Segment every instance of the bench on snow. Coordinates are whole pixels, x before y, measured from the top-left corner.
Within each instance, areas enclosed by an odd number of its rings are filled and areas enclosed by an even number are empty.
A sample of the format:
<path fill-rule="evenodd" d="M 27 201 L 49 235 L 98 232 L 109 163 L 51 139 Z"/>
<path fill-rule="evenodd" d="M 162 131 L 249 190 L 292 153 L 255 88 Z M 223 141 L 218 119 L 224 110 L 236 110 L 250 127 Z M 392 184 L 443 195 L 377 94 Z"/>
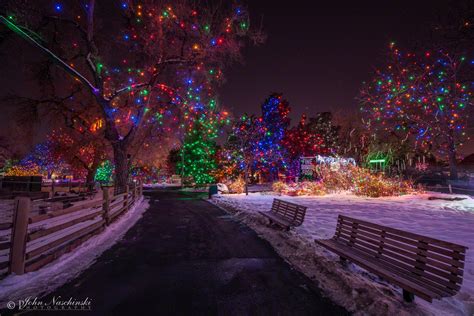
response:
<path fill-rule="evenodd" d="M 348 260 L 392 283 L 403 289 L 403 297 L 405 301 L 410 302 L 414 300 L 415 294 L 427 301 L 455 295 L 460 290 L 463 278 L 465 255 L 467 247 L 396 229 L 344 216 L 339 214 L 335 235 L 330 240 L 315 240 L 315 242 L 340 256 L 342 262 Z"/>
<path fill-rule="evenodd" d="M 259 213 L 270 219 L 270 222 L 278 225 L 288 230 L 292 227 L 300 226 L 303 223 L 307 207 L 277 199 L 274 199 L 271 210 L 267 212 L 260 211 Z"/>

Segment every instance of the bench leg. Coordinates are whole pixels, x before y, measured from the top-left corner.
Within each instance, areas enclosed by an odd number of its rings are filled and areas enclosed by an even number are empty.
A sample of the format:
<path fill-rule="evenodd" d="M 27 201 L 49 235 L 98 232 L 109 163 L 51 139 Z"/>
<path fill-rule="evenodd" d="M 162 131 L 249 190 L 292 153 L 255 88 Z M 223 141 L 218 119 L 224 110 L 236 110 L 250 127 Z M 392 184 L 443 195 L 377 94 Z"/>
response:
<path fill-rule="evenodd" d="M 414 301 L 415 297 L 416 296 L 412 293 L 405 290 L 403 290 L 403 297 L 404 301 L 408 302 L 410 303 Z"/>

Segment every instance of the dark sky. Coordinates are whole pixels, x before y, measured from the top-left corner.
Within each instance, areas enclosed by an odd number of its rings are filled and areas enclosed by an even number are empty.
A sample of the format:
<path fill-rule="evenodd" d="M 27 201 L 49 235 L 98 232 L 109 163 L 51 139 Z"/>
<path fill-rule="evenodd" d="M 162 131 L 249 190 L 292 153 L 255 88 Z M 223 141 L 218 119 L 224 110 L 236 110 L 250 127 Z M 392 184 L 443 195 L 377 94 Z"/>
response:
<path fill-rule="evenodd" d="M 320 111 L 337 111 L 338 109 L 357 108 L 356 97 L 362 81 L 370 79 L 371 72 L 383 56 L 390 41 L 394 41 L 401 45 L 410 45 L 424 36 L 435 20 L 435 14 L 443 10 L 449 1 L 404 0 L 352 1 L 294 1 L 249 0 L 249 8 L 254 25 L 263 17 L 264 30 L 268 37 L 266 43 L 258 47 L 250 47 L 244 52 L 245 64 L 233 66 L 226 74 L 228 80 L 222 89 L 221 102 L 238 114 L 245 112 L 259 114 L 261 104 L 271 92 L 282 92 L 293 108 L 292 118 L 297 118 L 305 111 L 308 115 Z"/>
<path fill-rule="evenodd" d="M 294 125 L 303 112 L 310 116 L 319 111 L 329 111 L 347 113 L 358 111 L 356 97 L 363 81 L 370 79 L 374 67 L 381 62 L 390 42 L 395 41 L 401 46 L 409 46 L 426 39 L 426 35 L 436 20 L 436 15 L 445 12 L 450 1 L 446 0 L 389 0 L 303 1 L 247 0 L 254 27 L 263 24 L 263 29 L 267 36 L 267 40 L 263 45 L 247 47 L 244 51 L 244 64 L 236 64 L 226 71 L 227 81 L 221 89 L 221 101 L 226 108 L 230 108 L 236 116 L 244 112 L 260 114 L 260 105 L 271 92 L 282 92 L 293 108 L 292 115 Z M 0 78 L 1 87 L 0 95 L 13 91 L 21 77 L 26 77 L 26 67 L 0 67 L 2 71 Z M 5 64 L 24 65 L 28 59 L 24 53 L 18 57 L 13 54 L 7 54 L 0 57 Z M 2 124 L 11 116 L 4 107 L 0 120 Z M 31 53 L 30 47 L 23 43 L 23 49 Z"/>

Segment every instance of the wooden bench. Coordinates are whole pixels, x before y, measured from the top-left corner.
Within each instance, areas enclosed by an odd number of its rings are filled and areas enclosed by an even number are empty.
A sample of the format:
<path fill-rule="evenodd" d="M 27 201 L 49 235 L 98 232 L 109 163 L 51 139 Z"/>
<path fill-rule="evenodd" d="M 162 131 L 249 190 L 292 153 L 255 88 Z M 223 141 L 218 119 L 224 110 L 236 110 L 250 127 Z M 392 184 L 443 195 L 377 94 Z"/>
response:
<path fill-rule="evenodd" d="M 258 212 L 270 219 L 271 222 L 276 224 L 288 230 L 292 227 L 300 226 L 303 223 L 307 207 L 277 199 L 274 199 L 271 210 L 268 212 Z"/>
<path fill-rule="evenodd" d="M 315 240 L 316 243 L 339 255 L 343 262 L 347 259 L 403 289 L 403 298 L 409 302 L 413 301 L 415 294 L 427 301 L 455 295 L 460 289 L 462 284 L 465 255 L 467 247 L 380 225 L 344 216 L 339 215 L 335 234 L 332 239 L 324 240 Z"/>

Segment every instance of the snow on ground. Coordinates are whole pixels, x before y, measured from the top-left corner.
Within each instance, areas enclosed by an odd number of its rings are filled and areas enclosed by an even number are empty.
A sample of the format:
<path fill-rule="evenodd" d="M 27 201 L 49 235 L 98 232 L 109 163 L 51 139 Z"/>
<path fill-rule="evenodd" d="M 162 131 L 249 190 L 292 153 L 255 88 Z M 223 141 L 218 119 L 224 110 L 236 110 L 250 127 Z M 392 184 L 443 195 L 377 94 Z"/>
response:
<path fill-rule="evenodd" d="M 14 204 L 14 200 L 0 200 L 0 223 L 8 223 L 12 222 Z"/>
<path fill-rule="evenodd" d="M 104 232 L 91 238 L 77 248 L 73 251 L 62 256 L 59 259 L 36 271 L 20 275 L 10 275 L 0 281 L 0 308 L 4 308 L 9 301 L 14 301 L 16 302 L 29 296 L 36 297 L 40 297 L 55 290 L 57 288 L 78 276 L 83 271 L 93 264 L 102 253 L 113 245 L 141 218 L 143 213 L 148 209 L 148 201 L 142 197 L 131 209 L 115 222 L 109 226 Z"/>
<path fill-rule="evenodd" d="M 360 306 L 338 293 L 337 285 L 320 279 L 330 277 L 335 282 L 354 282 L 353 287 L 362 286 L 360 276 L 364 276 L 367 288 L 375 284 L 379 292 L 384 294 L 380 299 L 389 298 L 390 302 L 384 302 L 392 307 L 385 306 L 387 313 L 397 312 L 399 308 L 410 314 L 455 315 L 474 315 L 474 199 L 468 196 L 454 195 L 465 199 L 460 201 L 428 200 L 429 196 L 444 197 L 454 197 L 450 195 L 429 192 L 425 194 L 397 197 L 375 198 L 360 197 L 348 194 L 337 194 L 314 197 L 302 196 L 294 197 L 255 193 L 248 196 L 242 195 L 221 195 L 213 197 L 213 203 L 235 212 L 246 222 L 272 244 L 278 252 L 298 268 L 311 277 L 318 276 L 316 279 L 329 296 L 352 311 L 368 307 Z M 416 300 L 416 306 L 404 304 L 397 292 L 395 296 L 387 294 L 387 288 L 394 290 L 393 286 L 387 285 L 376 277 L 353 265 L 345 269 L 335 262 L 339 257 L 314 244 L 313 239 L 328 239 L 334 234 L 338 213 L 349 216 L 459 244 L 469 247 L 466 259 L 463 285 L 460 292 L 454 297 L 435 301 L 431 304 L 420 299 Z M 304 224 L 289 233 L 268 229 L 257 212 L 270 210 L 273 198 L 278 198 L 308 207 Z M 337 268 L 341 271 L 330 270 L 326 267 L 322 267 L 322 262 Z M 305 253 L 296 247 L 301 247 L 314 254 Z M 333 275 L 328 276 L 332 273 L 340 273 L 342 280 Z M 316 262 L 316 267 L 308 267 L 312 260 Z M 372 312 L 381 313 L 377 306 Z M 370 301 L 369 295 L 364 293 L 366 300 Z M 372 296 L 374 304 L 379 302 Z M 285 240 L 289 247 L 284 248 Z M 351 271 L 356 273 L 346 275 Z M 371 312 L 369 307 L 365 312 Z"/>

